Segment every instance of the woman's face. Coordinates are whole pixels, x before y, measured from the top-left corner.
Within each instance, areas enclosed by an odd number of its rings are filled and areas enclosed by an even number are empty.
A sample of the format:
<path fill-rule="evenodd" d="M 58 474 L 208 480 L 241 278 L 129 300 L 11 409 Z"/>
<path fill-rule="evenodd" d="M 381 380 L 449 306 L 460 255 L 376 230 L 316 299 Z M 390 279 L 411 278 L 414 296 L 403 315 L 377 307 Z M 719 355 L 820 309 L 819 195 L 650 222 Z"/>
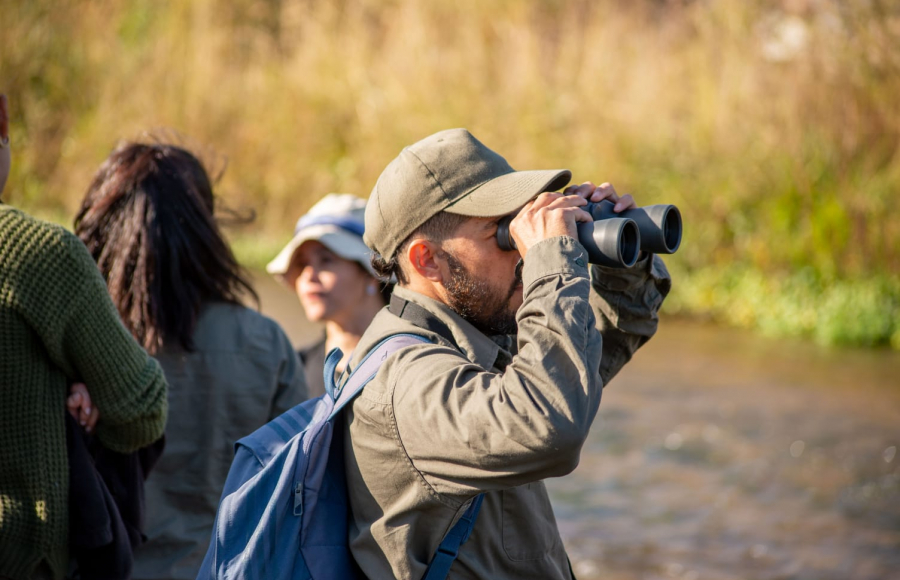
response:
<path fill-rule="evenodd" d="M 294 253 L 290 267 L 286 275 L 288 281 L 294 288 L 309 320 L 315 322 L 339 321 L 349 316 L 366 299 L 367 287 L 375 283 L 373 278 L 366 273 L 356 262 L 341 258 L 319 242 L 311 240 L 303 243 Z"/>

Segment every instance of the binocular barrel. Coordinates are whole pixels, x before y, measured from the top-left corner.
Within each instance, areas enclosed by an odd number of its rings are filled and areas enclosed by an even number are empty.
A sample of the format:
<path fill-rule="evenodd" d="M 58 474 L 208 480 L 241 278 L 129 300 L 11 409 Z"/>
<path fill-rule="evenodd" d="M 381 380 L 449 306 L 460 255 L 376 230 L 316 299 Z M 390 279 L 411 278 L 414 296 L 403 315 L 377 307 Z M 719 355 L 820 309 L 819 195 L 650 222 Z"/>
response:
<path fill-rule="evenodd" d="M 632 267 L 636 261 L 641 250 L 662 254 L 673 254 L 680 245 L 682 234 L 682 223 L 680 211 L 673 205 L 656 205 L 632 209 L 619 213 L 613 212 L 614 204 L 606 200 L 595 203 L 589 203 L 583 209 L 592 215 L 596 221 L 577 223 L 578 240 L 588 252 L 589 263 L 613 267 Z M 514 216 L 507 216 L 498 225 L 497 237 L 500 248 L 507 251 L 516 249 L 516 245 L 509 231 L 509 225 Z"/>
<path fill-rule="evenodd" d="M 607 200 L 594 203 L 589 203 L 583 208 L 591 214 L 595 221 L 622 218 L 633 220 L 637 225 L 640 231 L 640 246 L 641 250 L 662 254 L 671 254 L 676 252 L 680 245 L 682 234 L 682 221 L 680 212 L 676 206 L 672 205 L 660 204 L 631 209 L 620 213 L 613 212 L 614 204 Z"/>

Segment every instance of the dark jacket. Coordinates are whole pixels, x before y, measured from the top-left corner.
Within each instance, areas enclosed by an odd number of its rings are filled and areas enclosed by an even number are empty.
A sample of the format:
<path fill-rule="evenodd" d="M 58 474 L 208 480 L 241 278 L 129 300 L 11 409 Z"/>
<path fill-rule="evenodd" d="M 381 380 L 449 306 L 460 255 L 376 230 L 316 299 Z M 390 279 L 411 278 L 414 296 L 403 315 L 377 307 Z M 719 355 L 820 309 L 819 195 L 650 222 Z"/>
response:
<path fill-rule="evenodd" d="M 69 521 L 70 555 L 75 563 L 75 577 L 87 580 L 114 580 L 130 578 L 133 561 L 133 550 L 145 540 L 142 530 L 144 511 L 144 481 L 164 449 L 164 436 L 149 446 L 129 454 L 118 453 L 105 448 L 91 436 L 87 434 L 67 412 L 65 419 L 70 478 L 69 497 Z"/>

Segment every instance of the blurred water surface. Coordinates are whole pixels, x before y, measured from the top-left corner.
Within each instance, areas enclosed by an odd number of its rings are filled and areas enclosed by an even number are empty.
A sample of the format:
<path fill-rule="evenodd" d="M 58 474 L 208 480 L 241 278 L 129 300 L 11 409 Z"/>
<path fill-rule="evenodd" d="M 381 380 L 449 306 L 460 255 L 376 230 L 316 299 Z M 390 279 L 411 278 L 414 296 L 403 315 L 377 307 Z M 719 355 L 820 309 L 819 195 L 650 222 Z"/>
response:
<path fill-rule="evenodd" d="M 575 473 L 547 482 L 559 525 L 578 579 L 788 580 L 887 580 L 900 575 L 900 353 L 882 350 L 830 350 L 806 343 L 764 339 L 749 333 L 666 317 L 657 335 L 606 388 L 600 410 Z M 255 277 L 264 312 L 280 322 L 297 345 L 314 341 L 321 331 L 305 320 L 293 294 L 262 275 Z"/>

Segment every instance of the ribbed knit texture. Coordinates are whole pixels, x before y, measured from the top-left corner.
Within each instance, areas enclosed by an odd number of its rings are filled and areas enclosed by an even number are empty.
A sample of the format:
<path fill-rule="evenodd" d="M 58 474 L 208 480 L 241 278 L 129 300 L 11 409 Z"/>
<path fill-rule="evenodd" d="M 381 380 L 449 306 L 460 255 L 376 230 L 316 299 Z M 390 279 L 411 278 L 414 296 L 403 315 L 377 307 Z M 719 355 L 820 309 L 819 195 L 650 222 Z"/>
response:
<path fill-rule="evenodd" d="M 110 449 L 126 453 L 153 442 L 163 434 L 167 410 L 166 383 L 159 365 L 140 347 L 123 326 L 107 292 L 106 285 L 86 248 L 75 236 L 60 227 L 38 220 L 0 203 L 0 576 L 30 579 L 32 570 L 44 558 L 57 578 L 62 578 L 67 568 L 68 514 L 67 508 L 68 478 L 64 417 L 68 383 L 77 380 L 86 383 L 101 416 L 96 433 L 101 442 Z"/>

